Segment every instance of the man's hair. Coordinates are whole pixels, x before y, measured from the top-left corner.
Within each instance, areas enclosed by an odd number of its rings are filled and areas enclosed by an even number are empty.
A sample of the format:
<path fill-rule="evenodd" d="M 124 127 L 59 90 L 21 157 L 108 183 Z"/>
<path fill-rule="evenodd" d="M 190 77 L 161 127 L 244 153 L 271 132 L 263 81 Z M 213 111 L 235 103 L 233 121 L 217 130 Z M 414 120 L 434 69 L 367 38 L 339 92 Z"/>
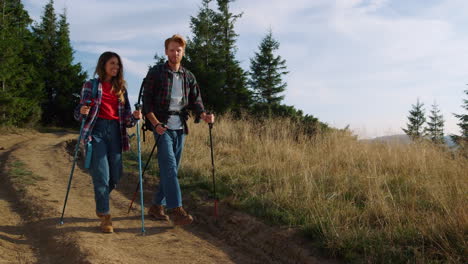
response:
<path fill-rule="evenodd" d="M 170 42 L 175 42 L 181 45 L 184 50 L 186 46 L 186 40 L 183 38 L 184 37 L 178 34 L 176 34 L 171 37 L 165 40 L 165 48 L 167 51 Z"/>

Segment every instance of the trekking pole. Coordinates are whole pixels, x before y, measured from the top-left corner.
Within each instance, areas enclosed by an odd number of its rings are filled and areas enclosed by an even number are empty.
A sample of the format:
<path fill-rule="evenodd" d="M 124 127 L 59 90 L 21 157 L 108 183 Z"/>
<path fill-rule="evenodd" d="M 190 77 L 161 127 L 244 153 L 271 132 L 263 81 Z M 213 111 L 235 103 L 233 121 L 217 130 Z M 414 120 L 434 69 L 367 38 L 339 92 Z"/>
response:
<path fill-rule="evenodd" d="M 63 225 L 63 219 L 66 206 L 70 189 L 73 175 L 78 153 L 80 143 L 81 139 L 81 134 L 87 118 L 87 115 L 82 115 L 82 121 L 75 149 L 73 162 L 69 178 L 67 190 L 64 202 L 64 204 L 60 220 L 60 225 Z M 92 103 L 88 99 L 85 103 L 87 107 L 88 106 Z"/>
<path fill-rule="evenodd" d="M 209 127 L 210 146 L 211 152 L 212 170 L 213 191 L 214 197 L 214 215 L 217 219 L 218 215 L 218 200 L 216 192 L 215 175 L 214 155 L 213 148 L 212 133 L 213 123 L 208 123 Z"/>
<path fill-rule="evenodd" d="M 142 234 L 145 234 L 144 223 L 144 209 L 143 188 L 142 168 L 141 157 L 141 147 L 140 136 L 139 121 L 141 120 L 137 120 L 136 128 L 137 140 L 138 161 L 139 171 L 139 179 L 140 185 L 139 183 L 140 190 L 141 210 L 142 231 Z M 135 104 L 135 109 L 137 110 L 141 110 L 141 106 L 139 103 Z"/>
<path fill-rule="evenodd" d="M 142 179 L 149 165 L 149 163 L 151 159 L 155 149 L 156 148 L 160 137 L 158 137 L 155 143 L 149 156 L 145 165 L 145 167 L 142 174 Z M 131 209 L 134 202 L 138 193 L 139 185 L 139 183 L 138 183 L 135 189 L 133 197 L 129 206 L 129 208 L 127 214 L 129 214 Z M 161 125 L 164 127 L 166 127 L 166 125 L 164 124 Z"/>

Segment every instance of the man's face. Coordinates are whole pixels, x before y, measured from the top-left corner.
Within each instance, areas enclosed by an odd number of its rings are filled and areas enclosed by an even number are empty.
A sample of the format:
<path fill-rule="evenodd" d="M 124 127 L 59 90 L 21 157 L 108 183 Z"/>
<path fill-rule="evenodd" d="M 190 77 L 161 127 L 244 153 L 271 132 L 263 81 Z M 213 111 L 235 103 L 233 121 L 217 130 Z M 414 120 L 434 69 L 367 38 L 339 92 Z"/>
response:
<path fill-rule="evenodd" d="M 176 42 L 172 41 L 170 42 L 169 43 L 167 49 L 166 48 L 165 52 L 168 57 L 169 62 L 172 64 L 179 64 L 181 61 L 184 54 L 184 50 L 180 44 Z"/>

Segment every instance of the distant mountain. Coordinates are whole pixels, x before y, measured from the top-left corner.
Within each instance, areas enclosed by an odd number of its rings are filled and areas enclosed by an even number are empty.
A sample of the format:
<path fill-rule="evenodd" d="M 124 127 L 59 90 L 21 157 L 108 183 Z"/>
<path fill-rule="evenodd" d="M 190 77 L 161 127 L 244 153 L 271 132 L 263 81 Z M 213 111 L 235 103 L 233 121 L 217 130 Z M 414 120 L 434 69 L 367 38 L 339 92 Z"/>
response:
<path fill-rule="evenodd" d="M 370 140 L 373 141 L 390 142 L 395 143 L 410 143 L 411 141 L 409 137 L 405 134 L 396 134 L 398 135 L 393 135 L 378 137 Z"/>
<path fill-rule="evenodd" d="M 402 143 L 410 143 L 411 141 L 409 137 L 405 134 L 396 134 L 398 135 L 393 135 L 378 137 L 371 139 L 367 139 L 363 141 L 378 141 L 383 142 Z M 457 145 L 453 142 L 453 141 L 450 136 L 444 136 L 445 142 L 448 147 L 453 147 Z"/>

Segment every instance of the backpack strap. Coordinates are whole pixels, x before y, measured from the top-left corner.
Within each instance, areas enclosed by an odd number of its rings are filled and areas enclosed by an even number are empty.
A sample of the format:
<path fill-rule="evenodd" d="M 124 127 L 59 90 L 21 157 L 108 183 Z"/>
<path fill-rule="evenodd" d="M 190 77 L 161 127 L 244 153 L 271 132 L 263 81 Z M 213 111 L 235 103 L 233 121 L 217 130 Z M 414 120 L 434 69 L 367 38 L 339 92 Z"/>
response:
<path fill-rule="evenodd" d="M 143 110 L 142 109 L 143 115 L 143 125 L 141 126 L 143 138 L 143 142 L 147 141 L 146 140 L 145 133 L 147 130 L 151 130 L 152 131 L 149 127 L 153 127 L 152 126 L 148 126 L 149 120 L 147 119 L 146 118 Z M 142 105 L 143 104 L 142 99 L 144 90 L 144 86 L 146 81 L 146 77 L 145 77 L 142 82 L 138 95 L 138 104 Z"/>
<path fill-rule="evenodd" d="M 86 146 L 85 164 L 84 165 L 85 168 L 88 169 L 90 168 L 92 152 L 92 146 L 91 142 L 88 142 Z M 97 94 L 99 82 L 97 78 L 93 78 L 92 80 L 91 78 L 92 86 L 92 99 L 94 100 L 97 96 Z"/>
<path fill-rule="evenodd" d="M 92 85 L 93 83 L 92 92 L 92 99 L 95 99 L 97 96 L 97 94 L 99 82 L 97 78 L 93 78 L 95 79 L 91 79 Z"/>

